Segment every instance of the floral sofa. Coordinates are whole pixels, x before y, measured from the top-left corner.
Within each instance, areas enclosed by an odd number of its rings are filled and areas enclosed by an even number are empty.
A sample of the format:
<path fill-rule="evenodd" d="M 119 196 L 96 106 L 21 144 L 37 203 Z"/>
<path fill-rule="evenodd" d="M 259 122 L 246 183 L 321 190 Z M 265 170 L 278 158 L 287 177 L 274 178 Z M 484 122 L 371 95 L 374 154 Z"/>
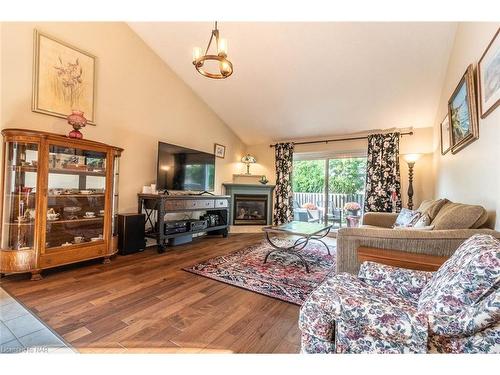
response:
<path fill-rule="evenodd" d="M 301 348 L 303 353 L 426 353 L 430 352 L 449 353 L 500 353 L 500 242 L 490 235 L 475 235 L 463 243 L 452 256 L 434 273 L 404 269 L 368 262 L 363 263 L 357 277 L 347 273 L 339 274 L 324 281 L 308 298 L 300 310 L 299 326 L 302 332 Z"/>

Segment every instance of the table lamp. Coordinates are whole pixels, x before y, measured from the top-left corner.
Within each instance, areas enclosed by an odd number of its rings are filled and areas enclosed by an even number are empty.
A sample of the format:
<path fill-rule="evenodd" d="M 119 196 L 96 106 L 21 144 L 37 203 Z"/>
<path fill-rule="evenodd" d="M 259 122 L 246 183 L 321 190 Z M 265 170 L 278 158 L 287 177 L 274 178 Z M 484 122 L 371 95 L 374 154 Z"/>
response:
<path fill-rule="evenodd" d="M 249 172 L 250 164 L 255 163 L 256 163 L 256 161 L 255 157 L 249 154 L 248 154 L 242 158 L 241 161 L 242 162 L 246 164 L 247 171 L 246 172 L 247 175 L 250 175 L 250 170 Z"/>

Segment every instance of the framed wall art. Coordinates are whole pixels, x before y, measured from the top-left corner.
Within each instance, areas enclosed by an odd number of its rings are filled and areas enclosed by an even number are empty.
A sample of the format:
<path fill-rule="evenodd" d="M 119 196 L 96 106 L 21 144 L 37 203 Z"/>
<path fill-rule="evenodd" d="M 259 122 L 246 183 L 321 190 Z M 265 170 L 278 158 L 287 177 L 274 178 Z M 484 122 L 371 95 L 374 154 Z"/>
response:
<path fill-rule="evenodd" d="M 96 57 L 75 47 L 35 30 L 34 35 L 33 95 L 32 102 L 32 111 L 40 113 L 65 118 L 75 110 L 82 111 L 90 124 L 95 125 L 95 101 Z"/>
<path fill-rule="evenodd" d="M 479 94 L 480 114 L 483 119 L 493 112 L 500 103 L 500 38 L 499 36 L 500 28 L 499 28 L 483 54 L 478 64 L 478 78 Z"/>
<path fill-rule="evenodd" d="M 451 147 L 451 139 L 450 128 L 449 117 L 447 114 L 446 116 L 443 120 L 440 125 L 441 149 L 441 154 L 444 155 L 450 151 Z"/>
<path fill-rule="evenodd" d="M 214 152 L 215 156 L 221 158 L 225 158 L 225 151 L 226 147 L 222 145 L 216 143 L 214 146 Z"/>
<path fill-rule="evenodd" d="M 474 82 L 473 67 L 471 63 L 468 67 L 448 102 L 448 115 L 450 124 L 451 138 L 451 151 L 453 155 L 474 141 L 479 138 L 479 134 Z"/>

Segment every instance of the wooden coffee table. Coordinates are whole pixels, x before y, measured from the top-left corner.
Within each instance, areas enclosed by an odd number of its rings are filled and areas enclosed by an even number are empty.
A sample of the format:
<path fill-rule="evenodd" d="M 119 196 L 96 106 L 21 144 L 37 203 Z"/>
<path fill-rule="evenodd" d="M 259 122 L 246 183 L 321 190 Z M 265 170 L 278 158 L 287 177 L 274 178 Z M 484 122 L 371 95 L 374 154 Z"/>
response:
<path fill-rule="evenodd" d="M 316 223 L 312 223 L 296 221 L 292 221 L 292 222 L 276 226 L 272 226 L 264 227 L 263 230 L 265 232 L 267 241 L 273 248 L 265 256 L 264 262 L 265 264 L 272 253 L 284 253 L 293 255 L 299 258 L 305 267 L 307 272 L 309 273 L 309 266 L 306 260 L 299 252 L 304 249 L 310 241 L 317 241 L 322 243 L 325 247 L 329 255 L 331 255 L 328 245 L 322 240 L 330 231 L 332 225 L 327 225 Z M 299 236 L 292 246 L 286 247 L 280 246 L 273 242 L 270 235 L 270 234 L 286 234 Z"/>

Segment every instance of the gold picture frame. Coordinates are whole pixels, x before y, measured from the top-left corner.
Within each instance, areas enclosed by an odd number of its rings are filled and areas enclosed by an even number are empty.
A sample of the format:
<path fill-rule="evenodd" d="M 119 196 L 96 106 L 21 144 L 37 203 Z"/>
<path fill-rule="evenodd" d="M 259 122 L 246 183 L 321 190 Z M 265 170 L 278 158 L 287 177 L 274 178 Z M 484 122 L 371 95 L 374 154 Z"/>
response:
<path fill-rule="evenodd" d="M 451 153 L 455 154 L 479 138 L 478 118 L 477 111 L 474 80 L 474 72 L 472 64 L 467 67 L 466 71 L 459 82 L 448 102 L 448 115 L 450 123 L 451 139 Z"/>
<path fill-rule="evenodd" d="M 500 27 L 491 40 L 478 63 L 478 81 L 479 95 L 480 115 L 483 120 L 485 118 L 491 113 L 500 105 L 500 37 L 499 39 Z"/>
<path fill-rule="evenodd" d="M 441 154 L 444 155 L 448 153 L 451 149 L 451 136 L 449 118 L 448 113 L 440 124 L 440 136 Z"/>
<path fill-rule="evenodd" d="M 39 31 L 34 29 L 33 91 L 32 100 L 32 111 L 65 119 L 74 110 L 82 111 L 87 120 L 87 124 L 95 125 L 96 71 L 96 62 L 97 58 L 93 55 L 78 48 Z"/>

